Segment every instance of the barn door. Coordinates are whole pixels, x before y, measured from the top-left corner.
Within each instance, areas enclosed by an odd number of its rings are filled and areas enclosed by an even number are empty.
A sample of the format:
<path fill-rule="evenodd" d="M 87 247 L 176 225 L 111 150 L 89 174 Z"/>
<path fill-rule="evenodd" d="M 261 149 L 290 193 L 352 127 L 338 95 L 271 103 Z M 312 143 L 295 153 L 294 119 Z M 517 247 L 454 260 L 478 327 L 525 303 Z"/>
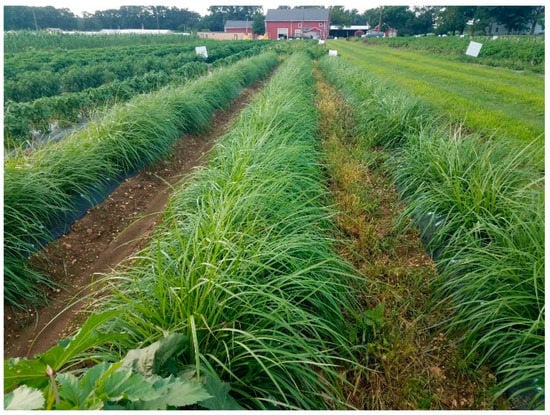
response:
<path fill-rule="evenodd" d="M 281 39 L 287 39 L 288 37 L 288 28 L 277 28 L 277 38 Z"/>

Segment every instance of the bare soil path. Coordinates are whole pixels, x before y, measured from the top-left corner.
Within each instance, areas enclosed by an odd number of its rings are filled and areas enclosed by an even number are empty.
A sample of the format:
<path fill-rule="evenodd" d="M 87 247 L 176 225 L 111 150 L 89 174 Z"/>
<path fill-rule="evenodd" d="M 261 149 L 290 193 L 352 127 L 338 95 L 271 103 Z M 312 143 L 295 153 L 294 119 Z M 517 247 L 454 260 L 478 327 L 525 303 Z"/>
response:
<path fill-rule="evenodd" d="M 45 351 L 72 332 L 77 326 L 76 316 L 85 304 L 85 298 L 89 291 L 88 286 L 97 277 L 112 270 L 123 260 L 131 256 L 146 244 L 170 196 L 171 186 L 206 160 L 205 156 L 218 138 L 226 132 L 235 118 L 261 87 L 263 83 L 245 89 L 226 111 L 218 111 L 214 116 L 211 129 L 203 135 L 187 135 L 175 142 L 173 154 L 170 158 L 147 167 L 125 181 L 102 203 L 89 210 L 85 216 L 73 224 L 71 231 L 49 245 L 32 259 L 33 263 L 61 284 L 61 288 L 50 293 L 48 306 L 38 309 L 29 308 L 27 314 L 5 305 L 4 310 L 4 358 L 31 356 Z"/>

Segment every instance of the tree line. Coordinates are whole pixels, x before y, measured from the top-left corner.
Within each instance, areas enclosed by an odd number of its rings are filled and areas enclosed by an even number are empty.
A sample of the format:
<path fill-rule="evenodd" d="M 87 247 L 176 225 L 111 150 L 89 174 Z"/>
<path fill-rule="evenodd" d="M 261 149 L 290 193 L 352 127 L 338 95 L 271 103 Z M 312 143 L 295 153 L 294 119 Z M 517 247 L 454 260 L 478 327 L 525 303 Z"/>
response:
<path fill-rule="evenodd" d="M 65 8 L 59 9 L 52 7 L 4 6 L 4 30 L 40 30 L 48 28 L 58 28 L 64 30 L 96 31 L 103 29 L 166 29 L 176 31 L 195 31 L 200 30 L 223 31 L 226 20 L 248 20 L 253 22 L 253 32 L 260 34 L 264 32 L 264 9 L 260 6 L 211 6 L 205 16 L 189 10 L 175 7 L 155 6 L 123 6 L 118 9 L 112 9 L 87 13 L 80 17 Z M 400 36 L 432 33 L 439 34 L 483 34 L 486 27 L 492 23 L 503 24 L 509 33 L 524 29 L 532 34 L 537 23 L 544 25 L 544 6 L 435 6 L 423 7 L 387 6 L 369 9 L 361 13 L 356 9 L 348 10 L 341 6 L 329 6 L 331 24 L 340 26 L 357 25 L 381 26 L 381 30 L 392 28 L 397 30 Z"/>
<path fill-rule="evenodd" d="M 448 34 L 454 35 L 467 33 L 474 34 L 484 34 L 486 28 L 493 23 L 504 25 L 509 33 L 522 30 L 526 30 L 533 34 L 537 22 L 544 27 L 544 6 L 436 6 L 422 7 L 388 6 L 369 9 L 361 14 L 355 9 L 347 10 L 340 6 L 333 6 L 331 10 L 331 25 L 367 25 L 375 27 L 381 24 L 380 30 L 384 31 L 390 28 L 396 29 L 399 35 L 403 36 L 432 33 L 437 35 Z"/>
<path fill-rule="evenodd" d="M 223 31 L 226 20 L 249 20 L 256 23 L 258 33 L 263 33 L 264 29 L 263 10 L 261 6 L 211 6 L 208 10 L 208 14 L 204 17 L 195 12 L 175 7 L 155 6 L 122 6 L 118 9 L 101 10 L 94 13 L 86 13 L 81 17 L 76 15 L 67 8 L 59 9 L 52 7 L 4 6 L 4 30 L 40 30 L 51 28 L 66 30 L 93 31 L 104 29 L 136 29 L 169 30 L 184 32 L 202 30 Z"/>

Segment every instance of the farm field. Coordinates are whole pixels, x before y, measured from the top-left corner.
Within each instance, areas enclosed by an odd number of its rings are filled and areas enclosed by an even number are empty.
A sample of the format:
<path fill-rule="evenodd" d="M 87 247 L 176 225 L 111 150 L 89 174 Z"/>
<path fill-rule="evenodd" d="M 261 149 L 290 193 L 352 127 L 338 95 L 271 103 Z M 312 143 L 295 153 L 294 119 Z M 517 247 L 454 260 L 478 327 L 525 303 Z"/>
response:
<path fill-rule="evenodd" d="M 206 155 L 216 138 L 221 135 L 261 86 L 256 85 L 245 89 L 232 104 L 230 109 L 216 112 L 208 131 L 188 135 L 174 143 L 173 154 L 168 158 L 148 166 L 123 182 L 102 202 L 92 208 L 72 225 L 70 231 L 45 247 L 39 254 L 30 258 L 31 265 L 44 274 L 52 277 L 63 289 L 51 296 L 46 307 L 40 307 L 38 316 L 42 322 L 48 322 L 61 313 L 48 327 L 46 331 L 40 326 L 29 324 L 35 318 L 34 313 L 26 314 L 14 307 L 5 307 L 5 311 L 10 318 L 5 324 L 4 356 L 20 356 L 40 353 L 55 345 L 61 336 L 68 334 L 77 313 L 84 306 L 86 288 L 95 275 L 112 271 L 122 259 L 136 253 L 150 235 L 168 199 L 172 187 L 193 169 L 205 162 Z M 73 282 L 69 287 L 65 280 Z"/>
<path fill-rule="evenodd" d="M 61 133 L 94 117 L 97 112 L 107 109 L 114 104 L 126 101 L 135 95 L 154 91 L 168 85 L 179 85 L 206 74 L 210 69 L 221 67 L 258 54 L 270 47 L 270 42 L 238 42 L 232 41 L 218 42 L 174 35 L 168 37 L 172 42 L 158 40 L 155 45 L 136 37 L 133 47 L 123 42 L 107 47 L 95 45 L 61 51 L 53 46 L 60 35 L 52 35 L 50 40 L 52 47 L 33 51 L 30 46 L 17 52 L 6 53 L 4 59 L 4 147 L 10 149 L 33 146 L 52 139 L 60 139 Z M 10 50 L 14 48 L 11 44 L 25 42 L 26 35 L 5 34 L 4 38 Z M 206 58 L 196 54 L 195 46 L 206 46 L 208 54 Z M 88 45 L 89 41 L 74 35 L 73 44 Z M 103 39 L 109 36 L 96 36 Z M 49 35 L 43 35 L 46 41 Z"/>
<path fill-rule="evenodd" d="M 328 42 L 330 48 L 337 49 L 342 56 L 376 76 L 388 81 L 421 98 L 434 107 L 435 111 L 443 112 L 455 122 L 462 123 L 468 128 L 489 135 L 495 134 L 528 142 L 537 141 L 541 149 L 540 163 L 543 161 L 544 121 L 544 79 L 543 75 L 526 72 L 520 73 L 503 68 L 486 67 L 468 63 L 457 62 L 446 58 L 403 48 L 392 48 L 378 44 L 373 45 L 360 42 L 348 42 L 340 40 Z"/>
<path fill-rule="evenodd" d="M 544 178 L 537 161 L 542 151 L 536 141 L 525 143 L 496 135 L 489 141 L 485 135 L 442 122 L 441 113 L 436 112 L 421 99 L 404 91 L 390 78 L 384 81 L 345 59 L 324 59 L 323 68 L 328 80 L 338 86 L 357 117 L 359 129 L 355 131 L 364 145 L 381 147 L 390 151 L 389 164 L 397 190 L 407 204 L 403 218 L 412 218 L 420 230 L 423 241 L 436 262 L 440 279 L 435 285 L 436 298 L 449 302 L 452 311 L 445 324 L 464 336 L 463 340 L 471 349 L 467 354 L 478 353 L 478 360 L 492 365 L 501 383 L 499 387 L 513 397 L 521 396 L 530 401 L 526 406 L 541 405 L 544 392 L 544 247 Z"/>
<path fill-rule="evenodd" d="M 14 278 L 7 293 L 14 310 L 30 303 L 21 296 L 33 292 L 38 300 L 42 289 L 59 292 L 49 314 L 29 304 L 30 319 L 43 318 L 29 330 L 19 332 L 14 321 L 5 321 L 4 384 L 8 408 L 103 409 L 505 409 L 541 408 L 544 404 L 544 185 L 541 164 L 532 162 L 541 156 L 540 139 L 500 135 L 508 124 L 456 125 L 456 114 L 394 83 L 394 78 L 366 69 L 358 59 L 325 57 L 327 50 L 310 42 L 279 42 L 275 51 L 249 58 L 182 85 L 130 98 L 129 104 L 115 105 L 89 125 L 62 140 L 8 159 L 5 164 L 7 214 L 10 221 L 8 274 L 31 279 L 23 289 Z M 70 232 L 38 251 L 31 245 L 54 239 L 43 230 L 60 225 L 75 193 L 87 191 L 86 200 L 107 189 L 93 169 L 129 176 L 103 204 L 89 210 Z M 24 208 L 30 193 L 31 178 L 40 178 L 52 195 L 41 214 Z M 91 170 L 81 159 L 107 152 Z M 45 321 L 65 307 L 70 317 Z M 257 83 L 282 62 L 267 82 Z M 29 251 L 37 252 L 29 264 L 23 259 Z M 48 281 L 48 273 L 68 278 Z M 159 113 L 146 123 L 142 114 Z M 71 157 L 86 151 L 73 165 Z M 146 142 L 154 137 L 155 152 Z M 79 259 L 79 250 L 91 253 Z M 442 61 L 439 73 L 447 73 Z"/>
<path fill-rule="evenodd" d="M 495 38 L 486 36 L 468 36 L 462 37 L 458 36 L 438 37 L 434 36 L 418 37 L 403 37 L 379 39 L 370 39 L 370 44 L 378 44 L 396 48 L 405 48 L 409 50 L 422 51 L 428 55 L 439 55 L 455 61 L 485 65 L 516 70 L 524 70 L 539 73 L 544 73 L 545 53 L 545 40 L 543 36 L 512 36 L 508 35 Z M 464 54 L 471 40 L 483 44 L 477 59 Z"/>
<path fill-rule="evenodd" d="M 47 283 L 46 279 L 28 269 L 25 264 L 28 256 L 60 234 L 66 232 L 72 221 L 108 194 L 108 190 L 146 164 L 158 160 L 167 155 L 174 140 L 184 133 L 193 133 L 206 128 L 215 109 L 222 108 L 235 98 L 243 87 L 264 75 L 277 63 L 277 55 L 273 52 L 241 61 L 225 71 L 218 71 L 216 76 L 204 77 L 195 82 L 175 88 L 165 88 L 157 94 L 138 95 L 131 101 L 131 105 L 118 105 L 103 118 L 98 118 L 60 142 L 45 146 L 36 151 L 9 157 L 4 162 L 4 232 L 5 244 L 4 257 L 5 283 L 4 287 L 5 299 L 11 306 L 16 304 L 15 297 L 22 297 L 36 302 L 41 293 L 32 287 L 37 282 Z"/>

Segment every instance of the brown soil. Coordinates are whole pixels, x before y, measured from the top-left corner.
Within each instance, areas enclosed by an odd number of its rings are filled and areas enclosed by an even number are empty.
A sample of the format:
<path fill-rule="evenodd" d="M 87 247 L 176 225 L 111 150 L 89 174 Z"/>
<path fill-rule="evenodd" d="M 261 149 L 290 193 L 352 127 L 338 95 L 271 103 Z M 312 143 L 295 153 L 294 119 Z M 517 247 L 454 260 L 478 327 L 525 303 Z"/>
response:
<path fill-rule="evenodd" d="M 42 269 L 62 286 L 49 294 L 49 306 L 38 309 L 28 308 L 27 313 L 5 305 L 4 312 L 4 358 L 30 356 L 45 351 L 72 332 L 78 325 L 77 315 L 86 303 L 85 298 L 90 292 L 89 284 L 100 276 L 112 270 L 123 260 L 133 255 L 146 244 L 170 196 L 171 186 L 187 175 L 195 167 L 204 163 L 206 154 L 219 136 L 224 134 L 236 116 L 249 102 L 261 84 L 244 90 L 228 110 L 215 113 L 210 131 L 201 135 L 184 136 L 175 143 L 173 156 L 146 168 L 122 183 L 104 202 L 89 210 L 85 216 L 73 224 L 71 231 L 46 247 L 31 259 L 35 266 Z"/>

